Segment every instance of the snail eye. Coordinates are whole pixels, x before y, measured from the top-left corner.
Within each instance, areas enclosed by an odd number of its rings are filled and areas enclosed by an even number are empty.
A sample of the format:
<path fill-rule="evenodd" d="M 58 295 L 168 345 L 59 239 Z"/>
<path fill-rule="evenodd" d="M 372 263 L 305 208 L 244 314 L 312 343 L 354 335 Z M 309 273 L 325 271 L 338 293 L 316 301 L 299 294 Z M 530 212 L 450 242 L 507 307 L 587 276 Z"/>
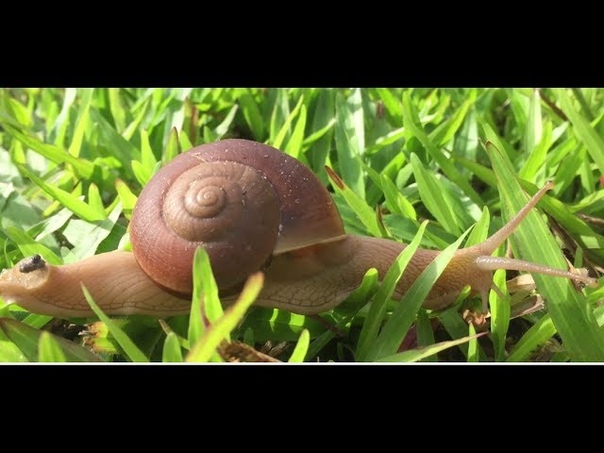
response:
<path fill-rule="evenodd" d="M 28 273 L 32 272 L 36 270 L 43 269 L 46 265 L 46 263 L 39 254 L 36 254 L 31 257 L 26 258 L 20 261 L 19 266 L 19 271 L 22 273 Z"/>

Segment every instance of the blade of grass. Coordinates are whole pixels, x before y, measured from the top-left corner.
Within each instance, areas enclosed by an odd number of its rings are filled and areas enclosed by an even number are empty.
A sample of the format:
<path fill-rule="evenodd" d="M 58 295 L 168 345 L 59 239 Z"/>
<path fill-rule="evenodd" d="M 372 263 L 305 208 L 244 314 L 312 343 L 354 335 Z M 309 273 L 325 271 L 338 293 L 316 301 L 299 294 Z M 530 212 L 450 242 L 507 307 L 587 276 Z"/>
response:
<path fill-rule="evenodd" d="M 260 272 L 250 275 L 236 302 L 217 320 L 212 324 L 192 347 L 189 353 L 185 359 L 186 362 L 206 362 L 214 355 L 217 347 L 239 323 L 260 292 L 264 281 L 264 275 Z"/>
<path fill-rule="evenodd" d="M 325 327 L 322 323 L 311 317 L 292 313 L 283 310 L 271 309 L 260 307 L 256 307 L 247 314 L 245 319 L 236 331 L 240 332 L 245 331 L 253 326 L 254 331 L 254 336 L 257 342 L 270 341 L 297 341 L 303 331 L 307 330 L 312 337 L 318 336 L 325 331 Z"/>
<path fill-rule="evenodd" d="M 468 334 L 468 323 L 464 321 L 458 311 L 458 307 L 455 305 L 443 311 L 438 314 L 439 320 L 449 335 L 453 338 L 460 338 Z M 478 361 L 486 361 L 488 357 L 478 342 L 476 346 L 478 357 Z M 460 351 L 470 360 L 470 353 L 468 345 L 462 343 L 459 347 Z"/>
<path fill-rule="evenodd" d="M 469 110 L 476 100 L 476 90 L 473 90 L 469 98 L 454 112 L 452 116 L 435 128 L 429 135 L 429 139 L 438 146 L 444 146 L 452 140 L 454 139 L 455 135 L 462 126 L 466 124 L 466 119 Z M 470 148 L 471 149 L 477 145 L 477 139 L 473 137 L 474 128 L 472 128 L 472 122 L 468 124 L 469 130 L 464 134 L 462 136 L 465 141 L 464 145 L 464 149 Z M 473 114 L 474 110 L 470 112 Z"/>
<path fill-rule="evenodd" d="M 536 147 L 540 142 L 542 138 L 543 126 L 543 121 L 541 113 L 541 109 L 540 98 L 538 89 L 534 89 L 530 99 L 529 110 L 525 129 L 524 140 L 524 150 L 531 155 L 535 150 Z"/>
<path fill-rule="evenodd" d="M 41 337 L 43 333 L 52 336 L 53 345 L 51 348 L 58 347 L 64 359 L 70 362 L 100 362 L 100 358 L 83 347 L 69 341 L 33 327 L 14 319 L 4 317 L 0 319 L 0 329 L 23 353 L 28 360 L 33 362 L 38 360 L 40 353 Z M 43 346 L 47 347 L 48 343 Z"/>
<path fill-rule="evenodd" d="M 452 244 L 443 250 L 422 272 L 396 305 L 395 309 L 378 336 L 368 349 L 366 360 L 376 360 L 394 354 L 403 340 L 414 320 L 419 309 L 428 295 L 432 287 L 444 270 L 469 231 L 469 229 Z"/>
<path fill-rule="evenodd" d="M 122 208 L 119 202 L 104 220 L 90 223 L 77 219 L 70 220 L 62 232 L 71 244 L 77 244 L 71 249 L 72 255 L 80 259 L 89 256 L 96 251 L 98 247 L 111 233 L 119 219 L 122 213 Z"/>
<path fill-rule="evenodd" d="M 583 296 L 577 292 L 568 280 L 536 274 L 533 277 L 546 302 L 546 306 L 572 360 L 577 361 L 604 361 L 604 336 L 599 328 Z M 541 218 L 535 212 L 531 212 L 512 236 L 512 244 L 517 244 L 516 249 L 523 252 L 515 255 L 532 262 L 545 263 L 553 267 L 566 268 L 558 245 Z M 515 172 L 509 160 L 493 146 L 487 146 L 487 152 L 498 177 L 503 198 L 512 212 L 518 212 L 527 201 L 527 197 L 522 191 L 516 179 Z"/>
<path fill-rule="evenodd" d="M 164 162 L 169 162 L 175 158 L 180 152 L 180 146 L 178 138 L 178 132 L 176 128 L 172 128 L 169 133 L 168 140 L 163 156 Z"/>
<path fill-rule="evenodd" d="M 336 332 L 341 331 L 357 314 L 369 301 L 378 289 L 378 273 L 376 269 L 372 268 L 367 271 L 359 287 L 352 292 L 341 304 L 336 307 L 337 314 L 344 316 L 334 327 L 334 329 L 329 329 L 312 341 L 306 356 L 309 359 L 318 356 L 320 351 L 336 336 Z"/>
<path fill-rule="evenodd" d="M 212 272 L 209 256 L 206 250 L 199 246 L 194 254 L 193 267 L 193 289 L 191 313 L 189 322 L 188 339 L 190 345 L 197 343 L 199 339 L 205 332 L 208 323 L 212 323 L 224 315 L 218 294 L 218 288 Z M 227 341 L 230 341 L 230 337 L 227 333 Z"/>
<path fill-rule="evenodd" d="M 128 141 L 133 137 L 136 132 L 140 129 L 141 133 L 144 129 L 141 128 L 141 124 L 147 113 L 148 106 L 150 105 L 151 98 L 149 97 L 144 98 L 140 108 L 138 110 L 138 114 L 133 108 L 132 113 L 137 115 L 136 116 L 133 121 L 125 128 L 121 134 L 124 139 Z"/>
<path fill-rule="evenodd" d="M 287 154 L 306 164 L 306 157 L 301 154 L 303 141 L 307 118 L 307 113 L 305 105 L 302 103 L 296 124 L 289 140 L 284 149 Z"/>
<path fill-rule="evenodd" d="M 96 303 L 86 287 L 82 283 L 82 290 L 87 301 L 91 308 L 97 316 L 107 327 L 109 331 L 129 359 L 134 362 L 149 362 L 149 360 L 127 335 L 115 322 L 104 313 Z"/>
<path fill-rule="evenodd" d="M 534 149 L 530 154 L 526 162 L 521 169 L 519 173 L 520 178 L 528 180 L 536 180 L 536 175 L 543 172 L 548 150 L 552 142 L 552 125 L 550 121 L 546 121 L 540 141 L 535 145 Z M 558 181 L 558 174 L 556 178 Z"/>
<path fill-rule="evenodd" d="M 399 190 L 389 177 L 382 175 L 381 178 L 381 188 L 387 203 L 392 212 L 406 218 L 409 218 L 413 220 L 417 220 L 417 214 L 411 203 Z"/>
<path fill-rule="evenodd" d="M 522 337 L 514 347 L 505 361 L 512 362 L 522 362 L 527 361 L 530 357 L 530 355 L 538 346 L 543 344 L 556 334 L 556 329 L 550 315 L 546 314 L 529 329 Z"/>
<path fill-rule="evenodd" d="M 162 357 L 162 362 L 183 362 L 183 358 L 181 348 L 178 337 L 174 332 L 169 332 L 166 337 L 163 348 Z"/>
<path fill-rule="evenodd" d="M 56 265 L 63 264 L 62 259 L 51 250 L 42 244 L 32 238 L 26 233 L 15 227 L 10 226 L 5 228 L 5 232 L 9 237 L 19 248 L 23 256 L 32 256 L 36 254 L 40 255 L 50 264 Z"/>
<path fill-rule="evenodd" d="M 82 100 L 79 116 L 71 143 L 68 149 L 68 152 L 75 157 L 79 157 L 84 137 L 85 129 L 88 125 L 89 119 L 89 113 L 92 96 L 92 90 L 86 90 Z"/>
<path fill-rule="evenodd" d="M 473 323 L 469 323 L 468 331 L 468 336 L 471 338 L 467 345 L 467 361 L 472 363 L 479 362 L 480 358 L 480 353 L 479 346 L 476 335 L 476 331 Z"/>
<path fill-rule="evenodd" d="M 408 91 L 403 94 L 403 110 L 404 126 L 419 140 L 439 166 L 447 177 L 462 189 L 465 194 L 476 204 L 481 205 L 482 201 L 480 197 L 472 187 L 464 176 L 455 168 L 453 164 L 432 142 L 420 124 L 418 116 L 414 113 L 410 93 Z"/>
<path fill-rule="evenodd" d="M 372 347 L 376 340 L 386 312 L 387 306 L 387 301 L 391 298 L 397 283 L 414 254 L 419 246 L 428 222 L 423 222 L 412 241 L 404 248 L 393 263 L 384 277 L 374 297 L 366 319 L 360 334 L 359 341 L 357 346 L 356 357 L 357 361 L 361 361 L 368 360 Z"/>
<path fill-rule="evenodd" d="M 263 118 L 257 103 L 248 89 L 247 92 L 242 92 L 237 100 L 241 106 L 241 111 L 247 124 L 249 127 L 255 140 L 262 141 L 265 137 L 265 128 Z"/>
<path fill-rule="evenodd" d="M 478 334 L 454 340 L 441 342 L 427 347 L 417 348 L 413 350 L 406 351 L 375 360 L 378 362 L 415 362 L 429 357 L 439 352 L 443 351 L 452 347 L 457 346 L 478 338 L 486 334 L 488 332 L 483 332 Z"/>
<path fill-rule="evenodd" d="M 495 291 L 490 291 L 489 300 L 491 315 L 491 327 L 492 339 L 495 351 L 495 361 L 501 361 L 505 360 L 505 353 L 506 337 L 509 326 L 510 318 L 510 299 L 506 291 L 501 290 L 505 287 L 505 271 L 501 270 L 497 270 L 494 274 L 494 284 L 507 296 L 501 299 Z"/>
<path fill-rule="evenodd" d="M 458 204 L 453 201 L 460 198 L 455 198 L 443 187 L 442 183 L 437 180 L 434 175 L 426 170 L 421 163 L 420 159 L 412 152 L 410 159 L 414 175 L 416 179 L 421 199 L 425 206 L 446 230 L 456 235 L 460 234 L 464 229 L 460 222 L 459 216 L 455 213 L 464 212 Z"/>
<path fill-rule="evenodd" d="M 365 201 L 365 200 L 356 193 L 330 168 L 326 166 L 326 169 L 334 191 L 342 196 L 346 202 L 356 214 L 361 222 L 365 227 L 368 233 L 372 236 L 381 237 L 382 233 L 377 220 L 375 212 Z"/>
<path fill-rule="evenodd" d="M 39 340 L 38 349 L 39 353 L 38 360 L 40 362 L 66 362 L 67 360 L 57 341 L 54 339 L 50 333 L 46 331 L 42 331 Z"/>
<path fill-rule="evenodd" d="M 121 180 L 116 180 L 115 185 L 116 189 L 119 199 L 119 201 L 123 208 L 124 214 L 129 220 L 134 207 L 138 198 L 134 195 L 128 186 Z"/>
<path fill-rule="evenodd" d="M 304 329 L 289 359 L 288 358 L 288 362 L 293 363 L 299 363 L 304 362 L 304 360 L 308 350 L 310 336 L 308 330 Z"/>
<path fill-rule="evenodd" d="M 579 139 L 585 144 L 592 158 L 597 165 L 600 173 L 604 173 L 604 141 L 586 118 L 583 117 L 572 105 L 566 89 L 554 89 L 560 103 L 561 108 L 572 124 L 574 131 Z"/>
<path fill-rule="evenodd" d="M 72 166 L 75 171 L 77 176 L 87 179 L 91 178 L 96 167 L 90 162 L 86 160 L 74 157 L 63 149 L 57 146 L 41 142 L 37 138 L 26 135 L 10 125 L 2 124 L 5 131 L 24 145 L 44 157 L 57 164 L 62 164 L 67 163 Z"/>
<path fill-rule="evenodd" d="M 303 104 L 303 96 L 301 96 L 297 104 L 291 113 L 290 113 L 285 121 L 276 135 L 274 140 L 272 144 L 275 148 L 280 149 L 286 137 L 290 130 L 291 124 L 296 117 L 300 111 Z"/>
<path fill-rule="evenodd" d="M 417 346 L 420 348 L 429 347 L 435 344 L 434 333 L 432 329 L 431 322 L 426 310 L 420 309 L 417 315 L 416 330 L 417 328 Z M 436 356 L 432 355 L 421 360 L 424 362 L 434 362 L 438 361 Z"/>
<path fill-rule="evenodd" d="M 66 134 L 69 123 L 69 112 L 72 105 L 76 98 L 78 92 L 82 93 L 82 91 L 90 91 L 87 89 L 66 88 L 64 94 L 63 101 L 60 113 L 56 118 L 48 135 L 49 140 L 58 145 L 62 145 L 64 142 L 64 138 Z M 90 89 L 91 92 L 94 89 Z"/>
<path fill-rule="evenodd" d="M 365 187 L 361 164 L 358 159 L 365 147 L 364 140 L 363 110 L 360 90 L 355 90 L 347 100 L 342 94 L 337 93 L 336 98 L 336 111 L 335 140 L 338 159 L 339 170 L 343 179 L 353 192 L 363 200 L 365 196 Z"/>
<path fill-rule="evenodd" d="M 42 179 L 35 175 L 26 168 L 20 165 L 19 164 L 19 169 L 23 175 L 27 176 L 30 179 L 43 190 L 62 205 L 70 210 L 79 217 L 86 221 L 91 222 L 102 220 L 106 217 L 104 210 L 98 212 L 91 206 L 76 196 L 60 188 L 47 183 Z"/>

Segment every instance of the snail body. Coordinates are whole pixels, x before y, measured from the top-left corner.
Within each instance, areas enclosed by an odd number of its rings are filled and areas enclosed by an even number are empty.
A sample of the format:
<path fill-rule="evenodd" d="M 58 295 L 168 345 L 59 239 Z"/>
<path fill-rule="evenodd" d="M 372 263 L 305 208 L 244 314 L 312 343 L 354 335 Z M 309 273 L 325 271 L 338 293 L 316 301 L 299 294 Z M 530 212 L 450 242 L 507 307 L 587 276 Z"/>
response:
<path fill-rule="evenodd" d="M 282 309 L 306 315 L 319 313 L 337 306 L 360 284 L 367 270 L 375 267 L 381 278 L 406 245 L 391 240 L 346 234 L 337 209 L 329 193 L 306 166 L 275 148 L 248 140 L 225 140 L 199 146 L 177 157 L 158 172 L 140 194 L 131 219 L 130 231 L 133 253 L 118 251 L 100 254 L 70 265 L 50 266 L 38 257 L 27 258 L 11 269 L 0 274 L 0 296 L 33 312 L 61 317 L 93 316 L 81 290 L 82 283 L 88 289 L 99 306 L 108 314 L 144 314 L 162 317 L 189 312 L 192 287 L 192 258 L 197 247 L 204 247 L 208 253 L 214 274 L 225 301 L 235 296 L 248 275 L 258 270 L 265 272 L 265 284 L 255 303 L 260 306 Z M 521 270 L 559 276 L 592 285 L 597 281 L 583 275 L 523 261 L 489 256 L 512 232 L 552 185 L 548 183 L 502 229 L 480 244 L 458 250 L 424 302 L 426 309 L 441 309 L 453 303 L 466 285 L 485 302 L 492 285 L 492 272 L 496 269 Z M 440 251 L 417 249 L 398 284 L 393 297 L 399 299 Z"/>

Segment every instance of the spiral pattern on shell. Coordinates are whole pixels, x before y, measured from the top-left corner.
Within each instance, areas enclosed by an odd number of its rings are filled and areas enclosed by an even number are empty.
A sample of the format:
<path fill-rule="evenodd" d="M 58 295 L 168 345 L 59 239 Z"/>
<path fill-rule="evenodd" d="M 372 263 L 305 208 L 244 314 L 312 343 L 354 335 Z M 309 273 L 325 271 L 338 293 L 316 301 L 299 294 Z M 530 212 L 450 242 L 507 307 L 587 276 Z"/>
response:
<path fill-rule="evenodd" d="M 232 162 L 211 162 L 186 171 L 173 183 L 165 197 L 163 211 L 165 220 L 172 230 L 181 237 L 193 242 L 203 242 L 204 244 L 232 239 L 245 241 L 245 237 L 231 237 L 252 226 L 246 216 L 252 208 L 263 210 L 272 208 L 278 217 L 278 206 L 270 184 L 255 170 L 247 166 Z M 276 229 L 279 221 L 277 216 L 273 221 L 273 231 L 262 230 L 267 234 L 272 234 L 276 239 Z M 267 206 L 272 200 L 273 206 Z M 266 217 L 261 222 L 266 223 Z"/>
<path fill-rule="evenodd" d="M 141 192 L 130 221 L 130 238 L 137 261 L 144 272 L 160 286 L 176 294 L 187 295 L 192 291 L 192 263 L 196 247 L 204 247 L 209 256 L 215 278 L 220 289 L 227 290 L 237 288 L 251 273 L 263 268 L 274 254 L 305 247 L 321 241 L 331 240 L 344 234 L 341 220 L 329 194 L 309 169 L 296 160 L 274 148 L 257 142 L 233 139 L 202 145 L 178 156 L 159 171 Z"/>
<path fill-rule="evenodd" d="M 177 293 L 188 294 L 192 288 L 191 264 L 196 247 L 201 246 L 208 252 L 217 283 L 220 288 L 229 288 L 243 282 L 250 273 L 263 267 L 272 254 L 278 237 L 279 221 L 279 206 L 277 197 L 271 185 L 260 172 L 250 167 L 234 162 L 208 162 L 187 170 L 177 177 L 165 193 L 160 212 L 149 213 L 150 218 L 158 215 L 162 221 L 158 226 L 149 226 L 144 234 L 150 242 L 145 246 L 146 256 L 142 259 L 136 256 L 143 270 L 161 286 Z M 149 209 L 144 203 L 137 206 L 138 216 L 142 210 L 155 211 L 155 207 Z M 133 247 L 137 248 L 137 240 L 132 237 Z"/>

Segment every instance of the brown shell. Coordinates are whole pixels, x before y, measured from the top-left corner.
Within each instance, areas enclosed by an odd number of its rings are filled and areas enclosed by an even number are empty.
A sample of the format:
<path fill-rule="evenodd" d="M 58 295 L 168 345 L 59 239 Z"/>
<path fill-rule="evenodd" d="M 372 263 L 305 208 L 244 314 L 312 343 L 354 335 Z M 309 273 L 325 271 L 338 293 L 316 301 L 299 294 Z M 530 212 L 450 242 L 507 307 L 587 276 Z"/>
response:
<path fill-rule="evenodd" d="M 130 235 L 134 253 L 142 269 L 161 286 L 178 293 L 190 294 L 192 287 L 192 259 L 197 246 L 204 246 L 208 252 L 217 283 L 221 289 L 228 289 L 242 283 L 250 273 L 262 268 L 272 255 L 341 237 L 344 233 L 342 221 L 329 193 L 308 168 L 295 159 L 270 146 L 248 140 L 230 139 L 202 145 L 178 156 L 159 171 L 142 191 L 135 207 L 130 225 Z M 224 209 L 211 206 L 201 221 L 188 219 L 188 215 L 179 213 L 184 209 L 177 191 L 169 191 L 175 182 L 181 185 L 179 191 L 193 191 L 189 205 L 216 199 L 226 204 Z M 177 213 L 177 232 L 166 222 L 167 212 Z M 196 190 L 209 180 L 213 181 L 210 192 Z M 201 170 L 202 177 L 195 176 L 197 166 L 202 169 L 209 164 L 211 170 Z M 206 206 L 189 208 L 195 213 L 206 210 Z M 228 214 L 224 223 L 218 215 L 224 212 Z M 182 176 L 190 179 L 183 183 L 176 182 Z M 225 186 L 218 181 L 225 177 Z"/>

